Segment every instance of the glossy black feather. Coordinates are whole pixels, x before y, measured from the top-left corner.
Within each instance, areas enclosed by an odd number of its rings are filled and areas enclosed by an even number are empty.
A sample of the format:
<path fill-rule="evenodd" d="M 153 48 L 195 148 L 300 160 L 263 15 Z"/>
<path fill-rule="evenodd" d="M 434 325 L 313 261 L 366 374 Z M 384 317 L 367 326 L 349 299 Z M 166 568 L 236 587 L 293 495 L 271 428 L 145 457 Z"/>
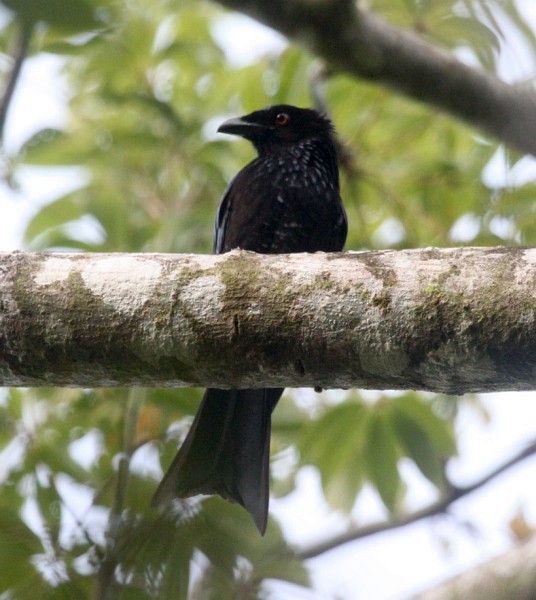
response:
<path fill-rule="evenodd" d="M 236 248 L 268 254 L 343 250 L 347 231 L 346 217 L 339 194 L 338 166 L 331 122 L 314 110 L 278 105 L 221 124 L 220 131 L 243 136 L 254 144 L 259 156 L 238 173 L 224 194 L 217 214 L 213 249 L 215 253 L 223 253 Z M 186 439 L 156 492 L 153 502 L 157 504 L 167 503 L 175 497 L 186 497 L 198 494 L 218 494 L 224 498 L 240 503 L 252 516 L 260 532 L 264 533 L 268 517 L 270 428 L 271 414 L 283 392 L 279 387 L 254 390 L 229 390 L 207 389 L 200 407 Z"/>

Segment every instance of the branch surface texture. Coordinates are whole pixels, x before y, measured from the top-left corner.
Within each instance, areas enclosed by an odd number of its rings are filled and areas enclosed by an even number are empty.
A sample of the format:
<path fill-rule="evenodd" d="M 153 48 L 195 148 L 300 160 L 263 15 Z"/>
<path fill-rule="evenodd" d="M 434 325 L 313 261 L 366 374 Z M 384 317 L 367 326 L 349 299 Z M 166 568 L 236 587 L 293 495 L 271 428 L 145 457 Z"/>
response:
<path fill-rule="evenodd" d="M 373 82 L 381 83 L 414 99 L 434 106 L 481 129 L 522 152 L 536 154 L 536 92 L 532 86 L 507 84 L 491 74 L 465 65 L 448 52 L 428 42 L 416 33 L 398 28 L 365 10 L 358 8 L 353 0 L 218 0 L 220 4 L 243 13 L 276 30 L 306 47 L 323 59 L 334 69 Z"/>
<path fill-rule="evenodd" d="M 454 393 L 536 389 L 536 248 L 455 248 L 396 251 L 301 254 L 272 256 L 236 251 L 221 255 L 0 253 L 0 383 L 15 386 L 134 386 L 297 387 L 396 389 L 417 389 Z"/>

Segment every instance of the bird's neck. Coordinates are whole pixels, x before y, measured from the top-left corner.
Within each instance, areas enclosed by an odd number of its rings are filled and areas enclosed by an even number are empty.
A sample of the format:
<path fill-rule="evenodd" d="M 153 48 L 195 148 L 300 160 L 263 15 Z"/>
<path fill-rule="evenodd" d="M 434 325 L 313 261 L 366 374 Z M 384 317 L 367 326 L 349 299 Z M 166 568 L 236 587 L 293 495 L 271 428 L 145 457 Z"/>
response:
<path fill-rule="evenodd" d="M 259 155 L 259 159 L 272 170 L 286 170 L 294 165 L 299 165 L 306 170 L 320 167 L 329 171 L 332 180 L 338 189 L 339 183 L 337 153 L 334 145 L 331 140 L 313 138 L 290 144 L 273 143 L 264 143 L 261 145 L 254 144 Z"/>

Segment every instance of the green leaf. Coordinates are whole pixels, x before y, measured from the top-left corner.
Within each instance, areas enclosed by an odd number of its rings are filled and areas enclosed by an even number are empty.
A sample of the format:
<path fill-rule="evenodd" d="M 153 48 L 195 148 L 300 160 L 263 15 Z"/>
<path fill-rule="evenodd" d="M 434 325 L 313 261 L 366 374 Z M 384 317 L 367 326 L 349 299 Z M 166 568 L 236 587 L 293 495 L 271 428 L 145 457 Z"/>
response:
<path fill-rule="evenodd" d="M 440 30 L 440 34 L 443 39 L 454 42 L 448 45 L 458 45 L 465 42 L 475 51 L 481 61 L 482 65 L 491 70 L 495 67 L 495 59 L 499 52 L 500 48 L 500 41 L 497 36 L 491 29 L 481 22 L 474 18 L 470 18 L 453 15 L 449 15 L 441 24 Z"/>
<path fill-rule="evenodd" d="M 351 399 L 336 406 L 328 408 L 322 417 L 310 424 L 306 424 L 297 443 L 303 464 L 314 464 L 319 469 L 326 499 L 334 507 L 350 510 L 355 502 L 356 496 L 363 482 L 363 462 L 362 450 L 369 410 L 363 403 Z"/>
<path fill-rule="evenodd" d="M 0 565 L 0 590 L 4 591 L 35 575 L 30 561 L 33 556 L 44 551 L 39 537 L 31 531 L 21 519 L 17 511 L 3 503 L 0 512 Z"/>
<path fill-rule="evenodd" d="M 366 436 L 363 457 L 365 461 L 365 468 L 371 482 L 377 490 L 383 502 L 390 512 L 395 512 L 400 498 L 402 488 L 400 476 L 398 470 L 398 456 L 396 439 L 385 413 L 381 409 L 371 414 L 366 432 Z"/>
<path fill-rule="evenodd" d="M 397 436 L 402 446 L 407 454 L 415 463 L 424 476 L 438 487 L 441 487 L 444 482 L 443 462 L 442 464 L 431 441 L 427 434 L 422 430 L 416 422 L 401 412 L 395 412 L 393 415 L 393 426 Z"/>
<path fill-rule="evenodd" d="M 54 128 L 45 128 L 34 134 L 22 147 L 21 151 L 25 164 L 40 166 L 75 166 L 87 164 L 89 160 L 97 154 L 96 139 L 98 132 L 90 131 L 79 132 L 73 135 Z"/>
<path fill-rule="evenodd" d="M 73 192 L 61 197 L 40 209 L 30 221 L 26 229 L 24 237 L 26 242 L 30 243 L 40 236 L 59 226 L 80 218 L 86 214 L 86 211 L 79 201 L 79 196 L 77 192 Z"/>
<path fill-rule="evenodd" d="M 432 445 L 436 453 L 444 460 L 445 460 L 456 454 L 457 450 L 452 424 L 448 421 L 439 417 L 433 410 L 432 403 L 423 399 L 417 393 L 409 393 L 393 400 L 390 409 L 394 414 L 401 416 L 407 420 L 413 421 L 417 427 L 421 429 Z"/>
<path fill-rule="evenodd" d="M 88 30 L 97 27 L 99 23 L 94 14 L 94 9 L 92 3 L 86 0 L 2 0 L 2 4 L 16 13 L 22 20 L 33 23 L 42 22 L 67 30 L 71 32 Z"/>

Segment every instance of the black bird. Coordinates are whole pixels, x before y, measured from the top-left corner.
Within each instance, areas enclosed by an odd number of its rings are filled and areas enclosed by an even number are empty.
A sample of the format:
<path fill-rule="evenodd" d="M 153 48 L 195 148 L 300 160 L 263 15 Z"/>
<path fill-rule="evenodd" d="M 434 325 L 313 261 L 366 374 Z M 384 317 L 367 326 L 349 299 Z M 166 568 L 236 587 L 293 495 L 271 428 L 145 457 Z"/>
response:
<path fill-rule="evenodd" d="M 286 105 L 275 105 L 223 123 L 217 131 L 240 136 L 252 142 L 259 155 L 236 175 L 223 195 L 216 218 L 213 251 L 218 254 L 238 248 L 267 254 L 343 250 L 347 232 L 347 221 L 339 193 L 339 178 L 333 126 L 328 118 L 311 109 L 304 109 Z M 264 534 L 267 525 L 269 492 L 269 463 L 271 414 L 284 390 L 280 388 L 231 390 L 207 389 L 189 433 L 155 494 L 153 505 L 163 505 L 178 497 L 182 498 L 200 494 L 218 494 L 228 500 L 239 503 L 251 514 L 260 533 Z"/>

